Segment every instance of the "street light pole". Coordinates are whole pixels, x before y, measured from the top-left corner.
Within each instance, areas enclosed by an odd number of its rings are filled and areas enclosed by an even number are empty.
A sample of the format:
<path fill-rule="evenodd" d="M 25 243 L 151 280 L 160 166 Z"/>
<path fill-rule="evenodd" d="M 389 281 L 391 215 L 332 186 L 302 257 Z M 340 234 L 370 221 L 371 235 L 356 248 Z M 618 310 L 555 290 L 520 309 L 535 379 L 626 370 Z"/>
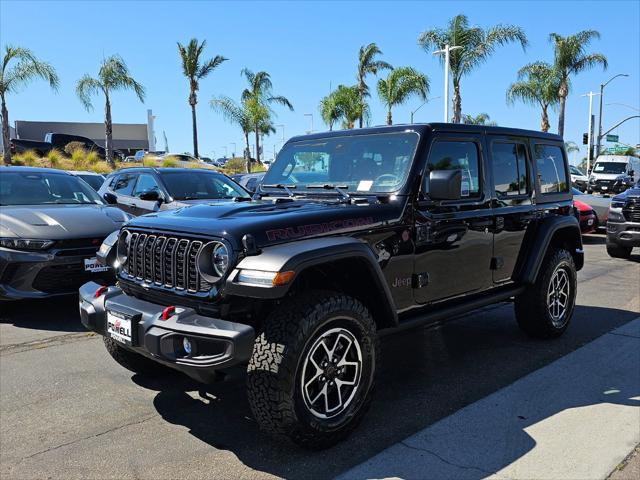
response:
<path fill-rule="evenodd" d="M 448 105 L 448 99 L 449 77 L 449 65 L 450 51 L 460 49 L 463 47 L 459 46 L 451 46 L 447 43 L 442 50 L 433 51 L 433 55 L 444 54 L 444 122 L 448 122 L 448 114 L 449 110 Z"/>
<path fill-rule="evenodd" d="M 283 124 L 278 124 L 280 125 L 275 125 L 276 128 L 282 128 L 282 143 L 284 146 L 285 138 L 285 125 Z"/>
<path fill-rule="evenodd" d="M 602 116 L 603 96 L 603 92 L 606 85 L 616 78 L 621 76 L 626 77 L 630 76 L 627 74 L 617 74 L 611 78 L 605 83 L 600 85 L 599 111 L 598 120 L 598 132 L 596 146 L 596 156 L 600 154 L 602 135 Z"/>
<path fill-rule="evenodd" d="M 434 100 L 441 98 L 439 95 L 438 97 L 434 97 L 425 101 L 414 110 L 410 112 L 410 124 L 413 124 L 414 120 L 414 114 L 421 108 L 429 102 L 429 101 Z"/>
<path fill-rule="evenodd" d="M 313 133 L 313 114 L 311 113 L 305 113 L 304 116 L 306 116 L 310 117 L 311 127 L 310 131 L 306 133 Z"/>
<path fill-rule="evenodd" d="M 588 136 L 588 143 L 587 148 L 588 146 L 587 157 L 587 172 L 591 171 L 590 170 L 592 152 L 593 128 L 593 120 L 592 116 L 593 116 L 592 110 L 593 96 L 602 95 L 591 91 L 586 94 L 581 95 L 584 97 L 587 96 L 589 97 L 589 113 Z"/>
<path fill-rule="evenodd" d="M 235 156 L 236 148 L 237 145 L 236 142 L 230 142 L 230 145 L 233 145 L 233 148 L 232 155 Z"/>

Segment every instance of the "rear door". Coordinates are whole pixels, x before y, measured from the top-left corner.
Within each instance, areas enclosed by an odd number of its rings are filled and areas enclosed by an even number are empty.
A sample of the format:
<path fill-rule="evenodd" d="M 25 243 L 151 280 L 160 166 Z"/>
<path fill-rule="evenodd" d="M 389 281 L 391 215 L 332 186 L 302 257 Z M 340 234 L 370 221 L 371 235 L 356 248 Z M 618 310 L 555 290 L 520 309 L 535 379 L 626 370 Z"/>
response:
<path fill-rule="evenodd" d="M 133 191 L 138 175 L 135 173 L 123 173 L 117 177 L 113 187 L 113 192 L 117 198 L 117 206 L 124 211 L 133 215 L 135 215 L 136 204 L 133 195 Z"/>
<path fill-rule="evenodd" d="M 416 246 L 414 276 L 415 300 L 419 303 L 429 303 L 483 290 L 492 287 L 492 277 L 490 267 L 493 247 L 491 197 L 486 184 L 482 134 L 456 134 L 443 132 L 435 135 L 428 154 L 427 164 L 424 175 L 429 175 L 430 170 L 441 170 L 458 169 L 462 171 L 462 199 L 454 201 L 436 201 L 431 205 L 417 206 L 415 211 L 416 233 Z M 422 192 L 427 199 L 428 192 Z"/>
<path fill-rule="evenodd" d="M 493 257 L 491 263 L 493 283 L 499 283 L 507 282 L 512 279 L 527 229 L 535 218 L 535 212 L 532 200 L 533 189 L 531 160 L 528 145 L 528 139 L 523 137 L 488 135 L 486 139 L 491 167 L 492 201 L 492 208 L 494 219 L 493 230 L 494 234 Z"/>

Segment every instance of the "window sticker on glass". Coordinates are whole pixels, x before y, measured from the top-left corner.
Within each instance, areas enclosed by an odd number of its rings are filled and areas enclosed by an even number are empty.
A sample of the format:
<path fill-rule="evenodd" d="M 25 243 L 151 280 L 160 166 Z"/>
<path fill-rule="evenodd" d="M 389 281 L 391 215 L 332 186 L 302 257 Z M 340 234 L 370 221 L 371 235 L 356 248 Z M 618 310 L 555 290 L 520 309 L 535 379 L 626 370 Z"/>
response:
<path fill-rule="evenodd" d="M 468 181 L 464 180 L 461 183 L 461 196 L 464 197 L 468 197 L 470 193 L 470 185 Z"/>
<path fill-rule="evenodd" d="M 596 165 L 596 168 L 595 166 L 594 171 L 599 172 L 604 170 L 604 165 Z"/>
<path fill-rule="evenodd" d="M 357 189 L 357 191 L 369 191 L 373 185 L 373 181 L 371 180 L 360 180 Z"/>

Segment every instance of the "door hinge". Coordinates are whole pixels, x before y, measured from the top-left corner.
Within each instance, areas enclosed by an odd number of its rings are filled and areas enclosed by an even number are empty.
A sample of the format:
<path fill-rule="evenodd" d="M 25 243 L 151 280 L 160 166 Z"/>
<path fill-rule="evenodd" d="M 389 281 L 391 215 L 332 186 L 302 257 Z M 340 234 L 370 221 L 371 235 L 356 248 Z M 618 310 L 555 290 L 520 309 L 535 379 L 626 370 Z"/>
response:
<path fill-rule="evenodd" d="M 413 288 L 421 288 L 427 286 L 429 282 L 429 274 L 426 272 L 422 272 L 424 273 L 414 274 L 412 280 L 412 284 Z"/>
<path fill-rule="evenodd" d="M 500 256 L 498 257 L 492 257 L 491 262 L 490 269 L 493 270 L 497 270 L 503 267 L 504 265 L 504 258 Z"/>

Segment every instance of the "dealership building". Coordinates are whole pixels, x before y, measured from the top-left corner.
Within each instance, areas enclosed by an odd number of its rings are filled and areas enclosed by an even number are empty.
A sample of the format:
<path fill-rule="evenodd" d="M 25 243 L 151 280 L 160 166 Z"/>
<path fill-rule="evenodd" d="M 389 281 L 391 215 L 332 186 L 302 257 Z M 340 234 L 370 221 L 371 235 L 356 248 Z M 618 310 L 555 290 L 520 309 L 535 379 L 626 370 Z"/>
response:
<path fill-rule="evenodd" d="M 100 146 L 105 147 L 105 128 L 104 123 L 93 123 L 46 121 L 15 120 L 11 138 L 43 141 L 47 133 L 60 133 L 85 137 L 90 139 Z M 153 126 L 154 117 L 151 110 L 147 110 L 147 123 L 135 124 L 112 123 L 113 148 L 132 153 L 138 150 L 155 151 L 155 136 Z"/>

